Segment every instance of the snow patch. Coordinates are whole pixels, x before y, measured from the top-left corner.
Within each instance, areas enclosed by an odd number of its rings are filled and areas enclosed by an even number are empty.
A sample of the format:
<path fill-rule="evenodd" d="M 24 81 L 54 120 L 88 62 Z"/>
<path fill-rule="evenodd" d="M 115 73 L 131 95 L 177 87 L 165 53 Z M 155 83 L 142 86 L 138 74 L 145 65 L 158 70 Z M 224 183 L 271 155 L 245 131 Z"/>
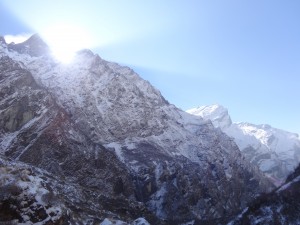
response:
<path fill-rule="evenodd" d="M 115 142 L 111 142 L 111 143 L 104 145 L 104 147 L 114 149 L 115 152 L 119 159 L 123 162 L 125 162 L 125 161 L 122 151 L 122 145 L 119 143 Z"/>

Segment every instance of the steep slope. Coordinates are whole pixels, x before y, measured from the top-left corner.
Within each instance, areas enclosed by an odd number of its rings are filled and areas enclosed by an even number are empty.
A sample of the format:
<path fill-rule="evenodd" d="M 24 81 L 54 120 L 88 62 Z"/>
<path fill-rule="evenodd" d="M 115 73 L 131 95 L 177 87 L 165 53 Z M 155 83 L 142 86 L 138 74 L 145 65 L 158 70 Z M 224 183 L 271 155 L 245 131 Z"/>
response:
<path fill-rule="evenodd" d="M 285 183 L 279 188 L 268 194 L 264 194 L 258 198 L 246 208 L 235 218 L 230 221 L 227 225 L 247 225 L 270 224 L 276 224 L 280 225 L 291 224 L 300 224 L 300 197 L 300 167 L 297 167 L 294 173 L 290 175 Z"/>
<path fill-rule="evenodd" d="M 88 50 L 78 52 L 71 64 L 62 64 L 51 57 L 48 49 L 38 37 L 34 36 L 32 40 L 13 46 L 2 43 L 0 50 L 1 75 L 0 90 L 4 90 L 1 95 L 0 103 L 1 111 L 0 151 L 8 157 L 36 166 L 79 185 L 77 188 L 87 190 L 76 198 L 83 214 L 97 216 L 96 210 L 109 212 L 120 220 L 131 221 L 142 215 L 150 222 L 158 224 L 157 220 L 148 210 L 154 213 L 162 225 L 164 222 L 176 224 L 193 220 L 209 220 L 230 215 L 246 205 L 255 195 L 270 188 L 270 184 L 260 172 L 243 159 L 237 146 L 228 136 L 213 127 L 211 123 L 186 113 L 169 104 L 159 92 L 130 69 L 104 60 Z M 31 46 L 39 46 L 38 51 L 31 50 Z M 102 220 L 106 213 L 100 213 Z M 21 86 L 16 87 L 15 81 Z M 8 85 L 9 91 L 5 90 Z"/>
<path fill-rule="evenodd" d="M 24 224 L 28 225 L 32 224 L 47 225 L 87 224 L 99 224 L 104 225 L 117 224 L 128 225 L 129 223 L 116 219 L 118 217 L 116 212 L 111 212 L 108 207 L 98 207 L 96 212 L 93 212 L 95 206 L 88 205 L 92 203 L 87 196 L 91 195 L 95 196 L 100 193 L 94 189 L 88 190 L 84 187 L 73 182 L 54 175 L 43 170 L 20 162 L 14 162 L 4 159 L 0 159 L 0 182 L 1 186 L 0 197 L 0 220 L 1 224 Z M 98 197 L 98 201 L 107 201 L 111 205 L 116 204 L 121 211 L 122 209 L 126 203 L 126 209 L 130 209 L 130 207 L 134 207 L 135 213 L 139 212 L 141 204 L 135 204 L 131 201 L 122 203 L 121 200 L 105 197 Z M 138 218 L 131 221 L 130 224 L 135 225 L 150 225 L 144 218 Z M 160 222 L 157 220 L 152 220 L 154 225 Z M 148 214 L 143 207 L 143 215 Z"/>
<path fill-rule="evenodd" d="M 187 112 L 201 117 L 212 122 L 215 127 L 219 128 L 224 132 L 233 138 L 241 150 L 242 154 L 255 165 L 256 165 L 267 175 L 273 179 L 274 184 L 280 185 L 285 179 L 294 169 L 300 163 L 300 140 L 297 134 L 274 128 L 268 125 L 256 125 L 248 123 L 232 123 L 229 115 L 227 109 L 219 105 L 212 105 L 210 106 L 204 106 L 189 110 Z"/>
<path fill-rule="evenodd" d="M 69 221 L 65 205 L 62 202 L 55 191 L 49 189 L 49 184 L 46 184 L 46 179 L 44 175 L 42 176 L 37 175 L 37 172 L 28 166 L 17 163 L 12 163 L 5 160 L 0 160 L 0 182 L 1 186 L 0 199 L 0 222 L 6 224 L 15 224 L 19 223 L 28 224 L 32 224 L 36 223 L 43 224 L 65 224 Z"/>
<path fill-rule="evenodd" d="M 134 190 L 131 176 L 116 156 L 101 145 L 93 142 L 80 131 L 73 123 L 67 114 L 54 100 L 51 95 L 37 84 L 31 74 L 22 63 L 17 62 L 6 56 L 2 56 L 0 63 L 0 152 L 10 158 L 42 168 L 58 177 L 57 180 L 67 182 L 59 193 L 69 202 L 69 210 L 75 218 L 70 219 L 76 221 L 84 221 L 88 218 L 96 220 L 104 219 L 107 215 L 111 216 L 123 214 L 122 204 L 129 214 L 121 217 L 128 221 L 138 218 L 137 214 L 148 216 L 156 221 L 154 217 L 143 208 L 139 202 L 129 200 L 134 198 Z M 97 195 L 97 201 L 92 200 Z"/>

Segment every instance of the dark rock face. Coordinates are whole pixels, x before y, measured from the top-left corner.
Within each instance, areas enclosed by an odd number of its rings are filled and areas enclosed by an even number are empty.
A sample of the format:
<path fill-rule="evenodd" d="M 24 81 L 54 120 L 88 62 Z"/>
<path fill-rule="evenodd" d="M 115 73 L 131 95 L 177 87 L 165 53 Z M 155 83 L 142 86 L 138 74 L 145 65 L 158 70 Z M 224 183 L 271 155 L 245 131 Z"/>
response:
<path fill-rule="evenodd" d="M 0 153 L 10 159 L 42 169 L 40 173 L 47 174 L 45 182 L 63 199 L 64 206 L 70 214 L 70 220 L 83 222 L 90 217 L 95 223 L 108 218 L 120 219 L 129 223 L 139 217 L 144 217 L 152 224 L 178 224 L 190 221 L 211 221 L 234 213 L 245 206 L 259 192 L 268 190 L 272 186 L 259 172 L 243 159 L 237 146 L 231 139 L 208 123 L 200 119 L 186 114 L 167 102 L 158 91 L 128 68 L 104 61 L 99 57 L 88 51 L 80 51 L 71 65 L 61 65 L 44 53 L 44 47 L 39 48 L 39 40 L 35 37 L 15 47 L 10 46 L 0 49 L 0 113 Z M 34 58 L 30 56 L 38 56 L 43 53 L 41 57 Z M 42 209 L 38 214 L 44 216 Z"/>
<path fill-rule="evenodd" d="M 214 218 L 218 218 L 231 214 L 242 205 L 246 206 L 246 203 L 252 200 L 253 196 L 253 190 L 260 185 L 258 181 L 254 179 L 250 182 L 251 173 L 234 162 L 231 163 L 234 169 L 233 179 L 228 180 L 222 168 L 216 163 L 211 163 L 205 168 L 201 168 L 198 163 L 193 163 L 184 157 L 177 157 L 173 158 L 164 154 L 156 155 L 151 154 L 151 152 L 160 152 L 154 146 L 148 143 L 142 143 L 128 153 L 128 163 L 131 158 L 143 162 L 137 170 L 134 182 L 136 187 L 136 196 L 138 200 L 145 203 L 152 212 L 153 210 L 159 218 L 166 220 L 175 224 L 187 222 L 188 217 L 191 221 L 196 218 L 200 221 L 210 221 Z M 223 198 L 229 194 L 229 198 Z M 124 152 L 129 151 L 125 148 Z M 142 151 L 143 155 L 138 153 Z"/>
<path fill-rule="evenodd" d="M 234 225 L 271 224 L 285 225 L 286 224 L 300 224 L 300 184 L 300 167 L 298 166 L 294 173 L 292 173 L 284 184 L 280 187 L 270 193 L 261 195 L 260 197 L 256 199 L 238 216 L 229 223 L 227 224 Z"/>

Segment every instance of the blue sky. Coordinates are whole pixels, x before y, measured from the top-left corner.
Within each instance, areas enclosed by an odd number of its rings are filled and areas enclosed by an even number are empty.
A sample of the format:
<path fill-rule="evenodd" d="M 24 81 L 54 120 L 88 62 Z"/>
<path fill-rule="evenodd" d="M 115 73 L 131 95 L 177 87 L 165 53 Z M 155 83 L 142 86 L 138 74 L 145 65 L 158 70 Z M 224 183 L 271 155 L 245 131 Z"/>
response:
<path fill-rule="evenodd" d="M 69 23 L 83 28 L 93 39 L 90 47 L 104 59 L 117 62 L 131 67 L 143 77 L 157 87 L 170 102 L 185 110 L 197 106 L 218 103 L 228 108 L 233 121 L 245 121 L 259 124 L 264 123 L 294 132 L 300 133 L 300 103 L 300 1 L 296 0 L 283 1 L 275 0 L 236 0 L 178 1 L 174 0 L 158 1 L 120 1 L 115 0 L 109 1 L 75 0 L 63 1 L 47 0 L 41 1 L 35 0 L 19 1 L 0 0 L 0 35 L 13 35 L 40 32 L 56 23 Z"/>

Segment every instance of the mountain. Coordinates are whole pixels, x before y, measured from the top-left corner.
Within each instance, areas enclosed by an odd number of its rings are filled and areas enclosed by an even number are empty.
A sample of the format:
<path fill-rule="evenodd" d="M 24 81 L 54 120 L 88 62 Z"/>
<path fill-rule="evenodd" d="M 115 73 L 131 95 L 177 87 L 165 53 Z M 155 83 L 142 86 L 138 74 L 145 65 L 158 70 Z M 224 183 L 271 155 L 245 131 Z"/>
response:
<path fill-rule="evenodd" d="M 256 199 L 237 216 L 230 221 L 227 225 L 247 225 L 270 224 L 276 224 L 280 225 L 291 224 L 300 224 L 299 213 L 300 215 L 300 198 L 299 200 L 300 192 L 300 167 L 298 166 L 295 171 L 291 174 L 283 185 L 275 190 L 267 194 L 262 195 Z"/>
<path fill-rule="evenodd" d="M 78 51 L 71 64 L 64 64 L 53 58 L 47 46 L 37 34 L 21 44 L 6 44 L 4 39 L 0 37 L 0 156 L 9 166 L 12 162 L 17 171 L 22 171 L 23 164 L 35 169 L 37 178 L 47 191 L 60 198 L 62 221 L 73 224 L 78 223 L 90 224 L 94 223 L 111 224 L 121 221 L 130 224 L 146 223 L 155 224 L 172 224 L 207 222 L 233 214 L 246 206 L 252 198 L 262 192 L 270 190 L 273 186 L 261 172 L 242 157 L 238 147 L 231 138 L 213 126 L 211 122 L 182 111 L 166 101 L 159 92 L 148 82 L 140 78 L 132 69 L 104 60 L 89 50 Z M 35 223 L 32 218 L 19 212 L 11 211 L 18 214 L 19 222 Z M 12 196 L 7 207 L 16 208 L 15 201 Z M 39 217 L 38 222 L 44 224 L 48 222 Z M 40 207 L 47 207 L 45 201 Z"/>
<path fill-rule="evenodd" d="M 300 140 L 298 134 L 293 133 L 279 129 L 274 128 L 269 125 L 256 125 L 249 123 L 242 122 L 238 123 L 232 123 L 232 122 L 227 109 L 219 105 L 212 105 L 210 106 L 203 106 L 188 110 L 189 113 L 202 117 L 203 119 L 212 121 L 215 127 L 220 129 L 228 135 L 233 138 L 239 147 L 243 155 L 252 163 L 260 168 L 260 170 L 273 180 L 274 184 L 279 185 L 283 183 L 288 175 L 293 172 L 300 162 Z"/>

